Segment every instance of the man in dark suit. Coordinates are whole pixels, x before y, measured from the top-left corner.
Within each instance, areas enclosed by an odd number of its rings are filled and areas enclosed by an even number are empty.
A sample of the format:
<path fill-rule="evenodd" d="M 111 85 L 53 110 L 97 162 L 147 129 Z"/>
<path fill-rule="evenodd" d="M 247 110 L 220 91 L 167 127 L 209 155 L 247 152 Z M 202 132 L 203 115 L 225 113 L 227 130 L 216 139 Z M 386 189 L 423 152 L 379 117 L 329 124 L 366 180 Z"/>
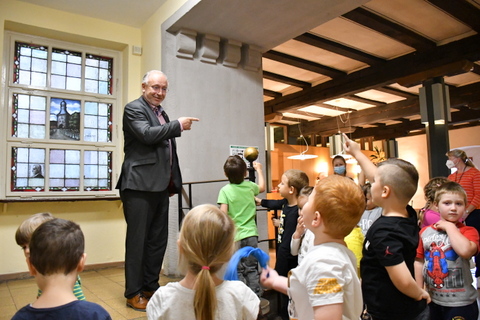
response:
<path fill-rule="evenodd" d="M 142 82 L 142 96 L 126 105 L 123 116 L 124 148 L 125 155 L 120 177 L 117 185 L 123 205 L 125 219 L 127 224 L 125 266 L 125 296 L 127 300 L 126 305 L 138 311 L 145 311 L 148 300 L 159 286 L 158 282 L 168 238 L 168 218 L 169 196 L 181 191 L 182 183 L 176 150 L 175 137 L 179 137 L 182 131 L 191 129 L 192 122 L 200 120 L 192 117 L 182 117 L 171 122 L 160 104 L 165 99 L 168 88 L 167 78 L 161 71 L 153 70 L 146 73 Z"/>

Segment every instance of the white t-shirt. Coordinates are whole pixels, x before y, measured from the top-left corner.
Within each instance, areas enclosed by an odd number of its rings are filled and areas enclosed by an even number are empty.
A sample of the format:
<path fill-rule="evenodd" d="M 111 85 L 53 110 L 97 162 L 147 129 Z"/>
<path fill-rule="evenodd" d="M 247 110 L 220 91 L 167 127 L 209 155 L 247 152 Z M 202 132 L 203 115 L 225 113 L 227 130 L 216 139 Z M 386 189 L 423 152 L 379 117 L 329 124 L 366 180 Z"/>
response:
<path fill-rule="evenodd" d="M 291 245 L 291 254 L 294 256 L 298 255 L 298 263 L 299 265 L 308 252 L 314 245 L 314 239 L 315 237 L 313 233 L 308 229 L 306 229 L 304 235 L 299 239 L 294 239 L 292 236 Z"/>
<path fill-rule="evenodd" d="M 292 270 L 289 281 L 290 284 L 288 292 L 291 299 L 289 309 L 291 319 L 310 320 L 314 318 L 313 307 L 341 303 L 343 303 L 343 320 L 358 320 L 362 312 L 363 306 L 361 287 L 357 274 L 356 267 L 356 259 L 354 254 L 345 246 L 338 243 L 331 242 L 315 246 L 311 249 L 298 267 Z"/>
<path fill-rule="evenodd" d="M 195 320 L 193 302 L 195 291 L 184 287 L 177 282 L 172 282 L 159 288 L 148 302 L 146 312 L 149 320 L 166 319 Z M 225 319 L 254 320 L 258 318 L 260 301 L 256 294 L 241 281 L 222 281 L 224 282 L 216 287 L 217 303 L 217 308 L 215 318 L 217 320 Z"/>

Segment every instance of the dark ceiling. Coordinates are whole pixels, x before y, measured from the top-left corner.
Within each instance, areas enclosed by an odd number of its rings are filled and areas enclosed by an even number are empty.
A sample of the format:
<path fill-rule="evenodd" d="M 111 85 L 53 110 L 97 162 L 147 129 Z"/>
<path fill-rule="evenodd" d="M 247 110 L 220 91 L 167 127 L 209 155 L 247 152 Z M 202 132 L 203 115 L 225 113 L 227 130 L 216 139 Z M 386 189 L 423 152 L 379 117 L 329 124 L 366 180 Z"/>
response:
<path fill-rule="evenodd" d="M 441 76 L 449 87 L 452 118 L 448 129 L 453 129 L 480 125 L 480 0 L 373 0 L 360 7 L 294 38 L 268 51 L 263 54 L 264 100 L 265 120 L 273 125 L 289 126 L 290 136 L 299 136 L 299 127 L 303 135 L 317 135 L 317 141 L 325 141 L 327 137 L 339 131 L 349 133 L 354 139 L 365 138 L 378 140 L 402 137 L 425 133 L 425 126 L 421 123 L 418 93 L 423 81 Z"/>

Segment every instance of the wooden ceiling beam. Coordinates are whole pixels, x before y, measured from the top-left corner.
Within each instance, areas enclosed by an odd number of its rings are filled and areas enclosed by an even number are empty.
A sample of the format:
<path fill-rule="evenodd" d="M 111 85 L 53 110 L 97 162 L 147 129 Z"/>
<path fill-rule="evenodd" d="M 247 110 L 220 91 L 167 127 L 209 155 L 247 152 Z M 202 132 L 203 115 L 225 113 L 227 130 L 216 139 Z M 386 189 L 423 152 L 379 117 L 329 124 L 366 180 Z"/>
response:
<path fill-rule="evenodd" d="M 315 35 L 311 33 L 305 33 L 293 39 L 328 51 L 329 51 L 349 58 L 355 60 L 363 62 L 371 66 L 380 64 L 385 62 L 385 60 L 355 49 L 327 39 Z"/>
<path fill-rule="evenodd" d="M 450 100 L 450 106 L 453 107 L 468 105 L 470 107 L 476 103 L 480 102 L 480 82 L 460 87 L 455 87 L 449 86 Z"/>
<path fill-rule="evenodd" d="M 433 68 L 428 70 L 424 70 L 420 72 L 408 75 L 397 80 L 399 84 L 405 87 L 411 87 L 420 84 L 424 81 L 430 79 L 438 77 L 447 76 L 454 76 L 460 74 L 466 73 L 473 69 L 473 62 L 468 60 L 464 59 Z"/>
<path fill-rule="evenodd" d="M 325 132 L 338 131 L 342 131 L 342 132 L 350 127 L 361 126 L 377 122 L 385 121 L 386 119 L 407 117 L 413 114 L 418 114 L 420 109 L 418 103 L 418 99 L 413 99 L 409 100 L 406 100 L 382 106 L 353 112 L 348 115 L 348 121 L 343 122 L 338 120 L 337 117 L 324 118 L 320 120 L 308 122 L 303 125 L 302 130 L 305 134 L 310 134 L 325 135 Z M 345 115 L 341 117 L 345 120 Z"/>
<path fill-rule="evenodd" d="M 343 97 L 346 99 L 353 100 L 359 102 L 377 106 L 388 104 L 386 102 L 371 99 L 360 97 L 356 95 L 350 95 Z"/>
<path fill-rule="evenodd" d="M 420 115 L 420 110 L 418 97 L 393 103 L 386 105 L 353 112 L 348 115 L 349 119 L 345 125 L 335 117 L 322 118 L 322 119 L 305 123 L 302 127 L 305 134 L 330 135 L 332 131 L 342 131 L 351 127 L 360 127 L 364 125 L 395 119 L 401 119 L 403 125 L 408 125 L 413 122 L 405 118 L 414 115 Z M 480 101 L 480 83 L 473 84 L 457 88 L 453 87 L 450 88 L 450 99 L 452 105 L 470 105 L 471 101 L 474 103 Z M 457 112 L 452 112 L 452 123 L 456 123 L 460 121 L 468 121 L 469 114 L 474 122 L 476 119 L 476 112 L 480 112 L 479 109 L 466 108 L 464 107 Z M 384 127 L 389 129 L 392 125 Z"/>
<path fill-rule="evenodd" d="M 475 35 L 470 37 L 455 41 L 437 48 L 431 52 L 423 53 L 416 52 L 388 61 L 380 67 L 372 67 L 358 71 L 338 79 L 334 79 L 299 92 L 286 95 L 280 98 L 265 102 L 264 107 L 264 113 L 268 114 L 272 112 L 283 112 L 304 106 L 318 103 L 351 94 L 387 85 L 396 82 L 397 79 L 407 76 L 411 74 L 435 68 L 452 62 L 466 59 L 472 61 L 480 60 L 480 35 Z"/>
<path fill-rule="evenodd" d="M 263 58 L 271 59 L 272 60 L 290 65 L 307 70 L 320 74 L 328 76 L 332 78 L 336 78 L 347 75 L 342 71 L 326 66 L 307 60 L 292 56 L 287 54 L 272 50 L 269 50 L 263 54 Z"/>
<path fill-rule="evenodd" d="M 293 86 L 303 88 L 310 88 L 312 85 L 308 82 L 295 79 L 281 75 L 266 71 L 263 71 L 263 78 L 278 82 L 284 83 Z"/>
<path fill-rule="evenodd" d="M 380 128 L 359 128 L 351 134 L 353 139 L 358 139 L 371 136 L 376 140 L 381 140 L 416 135 L 425 133 L 425 125 L 421 123 L 421 120 L 413 120 L 406 123 L 392 125 Z M 477 121 L 480 121 L 480 110 L 473 111 L 469 110 L 464 110 L 452 113 L 452 121 L 448 124 L 449 130 L 458 129 L 478 125 Z M 411 131 L 418 131 L 412 134 Z"/>
<path fill-rule="evenodd" d="M 474 63 L 473 67 L 474 68 L 470 71 L 476 74 L 479 74 L 480 76 L 480 65 L 476 63 Z"/>
<path fill-rule="evenodd" d="M 402 137 L 407 136 L 409 132 L 415 130 L 424 129 L 425 127 L 420 120 L 414 120 L 407 123 L 397 124 L 380 128 L 359 128 L 352 133 L 352 139 L 358 139 L 372 136 L 376 140 L 383 140 Z"/>
<path fill-rule="evenodd" d="M 360 7 L 343 15 L 343 17 L 390 37 L 402 43 L 414 48 L 418 51 L 427 51 L 433 49 L 436 45 L 434 42 L 398 24 L 384 18 L 364 8 Z"/>
<path fill-rule="evenodd" d="M 282 93 L 281 93 L 274 91 L 266 89 L 263 89 L 263 95 L 265 96 L 274 97 L 272 98 L 277 98 L 282 97 Z"/>
<path fill-rule="evenodd" d="M 480 110 L 473 110 L 469 108 L 463 108 L 456 112 L 451 113 L 452 119 L 452 121 L 448 123 L 450 124 L 457 124 L 475 121 L 480 121 Z"/>
<path fill-rule="evenodd" d="M 448 14 L 454 17 L 469 26 L 478 33 L 480 33 L 480 11 L 477 7 L 465 0 L 457 0 L 453 1 L 449 0 L 426 0 L 430 3 L 444 11 Z"/>
<path fill-rule="evenodd" d="M 408 99 L 417 97 L 419 95 L 405 91 L 400 90 L 395 88 L 393 88 L 386 86 L 382 86 L 384 87 L 379 87 L 374 89 L 382 92 L 394 95 L 403 97 Z"/>

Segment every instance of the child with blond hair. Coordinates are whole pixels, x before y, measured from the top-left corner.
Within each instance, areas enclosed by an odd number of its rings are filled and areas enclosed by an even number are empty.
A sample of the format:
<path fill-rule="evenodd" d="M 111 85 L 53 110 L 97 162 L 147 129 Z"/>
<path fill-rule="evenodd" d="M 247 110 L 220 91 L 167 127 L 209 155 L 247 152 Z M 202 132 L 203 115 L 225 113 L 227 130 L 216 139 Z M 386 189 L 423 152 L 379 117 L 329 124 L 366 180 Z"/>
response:
<path fill-rule="evenodd" d="M 443 184 L 449 181 L 446 177 L 434 177 L 428 181 L 423 190 L 426 202 L 424 207 L 419 211 L 418 217 L 420 228 L 423 228 L 432 224 L 440 220 L 440 214 L 438 211 L 438 209 L 434 203 L 435 193 L 438 188 Z"/>
<path fill-rule="evenodd" d="M 467 197 L 465 190 L 457 182 L 447 182 L 438 187 L 433 202 L 440 214 L 440 220 L 420 230 L 420 241 L 418 247 L 415 265 L 416 279 L 419 286 L 423 287 L 424 283 L 433 301 L 429 305 L 431 320 L 456 319 L 477 319 L 479 314 L 477 302 L 478 293 L 472 284 L 473 279 L 470 270 L 470 259 L 479 251 L 479 234 L 474 227 L 466 226 L 460 221 L 466 211 Z"/>
<path fill-rule="evenodd" d="M 180 264 L 186 272 L 185 277 L 179 282 L 171 282 L 157 290 L 147 304 L 147 316 L 149 320 L 167 319 L 190 319 L 205 320 L 238 319 L 251 320 L 258 319 L 260 300 L 242 281 L 223 281 L 217 274 L 224 264 L 229 262 L 234 249 L 235 226 L 231 218 L 214 205 L 203 204 L 193 208 L 184 218 L 180 232 L 178 243 L 180 258 Z"/>
<path fill-rule="evenodd" d="M 86 319 L 97 320 L 111 320 L 110 316 L 106 310 L 98 304 L 82 300 L 78 300 L 72 291 L 79 272 L 83 271 L 87 255 L 84 251 L 85 242 L 83 233 L 77 223 L 62 219 L 53 219 L 40 224 L 32 234 L 29 244 L 29 254 L 26 259 L 30 273 L 34 276 L 38 287 L 42 290 L 42 294 L 33 302 L 20 309 L 11 320 L 38 319 L 59 319 L 82 320 Z"/>
<path fill-rule="evenodd" d="M 37 213 L 24 220 L 18 228 L 15 234 L 15 239 L 17 243 L 22 249 L 26 258 L 28 258 L 30 253 L 29 245 L 31 237 L 36 228 L 43 223 L 52 220 L 56 218 L 49 212 L 43 212 L 41 213 Z M 78 300 L 86 300 L 81 286 L 81 281 L 80 276 L 78 276 L 73 289 L 74 294 Z M 41 295 L 41 291 L 39 288 L 37 296 Z"/>
<path fill-rule="evenodd" d="M 302 211 L 303 207 L 308 200 L 309 196 L 313 190 L 313 187 L 307 186 L 302 188 L 297 199 L 297 203 L 299 214 L 296 230 L 292 236 L 290 248 L 292 256 L 298 256 L 298 264 L 300 264 L 310 248 L 313 246 L 313 242 L 314 236 L 310 230 L 306 229 L 303 219 Z"/>
<path fill-rule="evenodd" d="M 290 247 L 292 236 L 296 229 L 298 217 L 298 205 L 297 201 L 300 191 L 309 184 L 309 179 L 305 172 L 297 169 L 288 169 L 282 176 L 278 186 L 278 190 L 283 199 L 278 200 L 268 199 L 262 199 L 256 198 L 256 204 L 271 210 L 281 210 L 281 215 L 279 220 L 278 235 L 276 251 L 276 256 L 275 269 L 281 276 L 286 276 L 290 270 L 298 265 L 298 257 L 292 255 Z M 282 294 L 280 300 L 279 314 L 282 319 L 288 320 L 288 297 Z"/>

